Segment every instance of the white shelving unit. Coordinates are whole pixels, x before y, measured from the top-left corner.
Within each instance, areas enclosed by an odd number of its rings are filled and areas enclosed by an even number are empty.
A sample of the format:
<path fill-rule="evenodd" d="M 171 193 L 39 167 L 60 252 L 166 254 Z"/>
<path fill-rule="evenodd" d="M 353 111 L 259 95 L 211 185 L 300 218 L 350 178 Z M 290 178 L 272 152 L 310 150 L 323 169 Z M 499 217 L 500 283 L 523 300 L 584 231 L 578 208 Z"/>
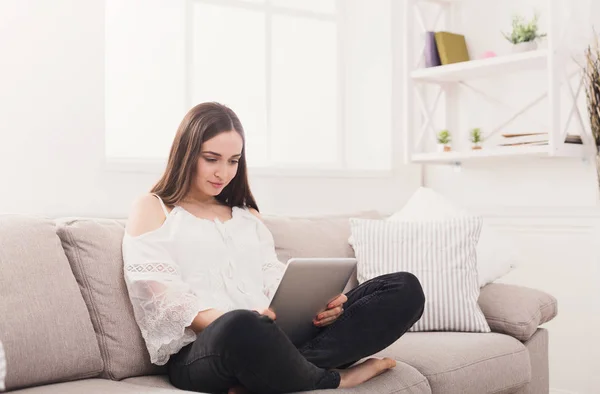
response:
<path fill-rule="evenodd" d="M 505 158 L 526 157 L 549 157 L 549 153 L 548 146 L 524 146 L 487 148 L 479 150 L 421 153 L 414 153 L 411 159 L 413 163 L 430 164 L 459 164 L 468 161 L 472 161 L 480 159 L 507 157 Z M 571 144 L 565 144 L 564 150 L 557 156 L 578 158 L 583 157 L 581 145 Z"/>
<path fill-rule="evenodd" d="M 424 41 L 418 42 L 426 31 L 444 31 L 461 32 L 452 28 L 453 17 L 458 7 L 468 6 L 470 1 L 483 0 L 405 0 L 405 41 L 405 80 L 406 84 L 404 141 L 406 162 L 426 164 L 458 164 L 468 161 L 507 157 L 562 157 L 587 158 L 594 154 L 595 148 L 587 122 L 585 109 L 579 108 L 577 104 L 580 95 L 586 95 L 581 73 L 568 75 L 565 70 L 572 59 L 561 50 L 563 27 L 569 20 L 563 15 L 557 15 L 557 2 L 566 0 L 547 0 L 548 29 L 547 48 L 427 68 L 424 61 Z M 450 129 L 454 139 L 467 138 L 468 130 L 458 132 L 457 115 L 459 89 L 471 88 L 471 81 L 515 74 L 525 71 L 542 72 L 546 82 L 546 91 L 522 107 L 515 109 L 515 114 L 488 131 L 492 134 L 502 133 L 504 128 L 544 99 L 548 99 L 547 114 L 544 123 L 548 125 L 549 144 L 545 145 L 508 147 L 483 144 L 482 150 L 465 149 L 442 152 L 426 149 L 424 141 L 434 139 L 440 129 Z M 424 2 L 435 7 L 438 13 L 433 26 L 426 26 L 421 7 Z M 564 143 L 573 121 L 577 124 L 578 133 L 582 138 L 583 144 Z M 440 97 L 444 97 L 444 124 L 433 124 Z M 434 100 L 426 100 L 423 90 L 425 86 L 437 88 L 438 92 Z M 570 103 L 559 99 L 560 90 L 568 84 Z M 569 114 L 566 119 L 561 115 L 559 106 L 569 105 Z M 573 89 L 570 80 L 579 75 L 579 86 Z M 439 30 L 436 25 L 442 16 L 445 21 L 445 28 Z M 491 103 L 506 104 L 484 94 Z"/>

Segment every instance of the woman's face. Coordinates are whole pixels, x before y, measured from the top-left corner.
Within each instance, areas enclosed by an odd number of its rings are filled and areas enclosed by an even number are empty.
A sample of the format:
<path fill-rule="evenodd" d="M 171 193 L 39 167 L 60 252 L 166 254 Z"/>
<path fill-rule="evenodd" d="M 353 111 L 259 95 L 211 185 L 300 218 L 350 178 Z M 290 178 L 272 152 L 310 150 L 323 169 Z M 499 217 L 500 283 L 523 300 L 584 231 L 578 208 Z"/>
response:
<path fill-rule="evenodd" d="M 238 167 L 238 162 L 241 156 L 243 145 L 242 137 L 235 131 L 231 131 L 223 132 L 208 140 L 202 144 L 200 156 L 197 162 L 196 171 L 196 176 L 194 180 L 194 188 L 203 195 L 210 196 L 217 196 L 231 181 L 235 177 Z"/>

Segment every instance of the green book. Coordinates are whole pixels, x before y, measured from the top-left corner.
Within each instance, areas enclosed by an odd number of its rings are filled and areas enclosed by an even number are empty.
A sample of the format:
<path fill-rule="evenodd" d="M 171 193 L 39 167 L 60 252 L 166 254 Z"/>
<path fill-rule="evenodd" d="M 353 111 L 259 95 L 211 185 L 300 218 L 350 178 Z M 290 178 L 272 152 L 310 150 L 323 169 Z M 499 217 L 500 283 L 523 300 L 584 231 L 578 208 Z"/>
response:
<path fill-rule="evenodd" d="M 468 61 L 470 60 L 466 44 L 465 38 L 463 35 L 443 31 L 435 33 L 436 44 L 442 65 Z"/>

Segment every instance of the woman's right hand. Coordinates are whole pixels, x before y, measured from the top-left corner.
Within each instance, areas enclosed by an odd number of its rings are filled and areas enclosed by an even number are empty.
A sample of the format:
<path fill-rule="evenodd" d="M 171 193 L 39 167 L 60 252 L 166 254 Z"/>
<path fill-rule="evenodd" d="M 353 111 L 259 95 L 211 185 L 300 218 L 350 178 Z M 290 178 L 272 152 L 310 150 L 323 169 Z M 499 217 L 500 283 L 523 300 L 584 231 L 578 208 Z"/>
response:
<path fill-rule="evenodd" d="M 272 320 L 276 320 L 276 315 L 274 311 L 268 308 L 263 310 L 262 311 L 257 309 L 253 310 L 255 311 L 261 315 L 266 316 L 272 319 Z"/>

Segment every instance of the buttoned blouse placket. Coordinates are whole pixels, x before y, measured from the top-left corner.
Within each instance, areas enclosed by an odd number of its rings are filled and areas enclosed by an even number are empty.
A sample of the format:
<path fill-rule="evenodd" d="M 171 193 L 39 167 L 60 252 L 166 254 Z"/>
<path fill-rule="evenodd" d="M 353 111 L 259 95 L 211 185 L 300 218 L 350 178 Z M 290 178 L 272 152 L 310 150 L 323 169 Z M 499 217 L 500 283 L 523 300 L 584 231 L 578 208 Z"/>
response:
<path fill-rule="evenodd" d="M 215 222 L 218 230 L 221 235 L 226 246 L 227 262 L 226 273 L 226 277 L 223 277 L 223 280 L 226 281 L 233 282 L 238 290 L 244 294 L 248 294 L 245 287 L 244 283 L 240 281 L 239 274 L 237 270 L 237 263 L 234 257 L 235 243 L 233 242 L 233 238 L 227 228 L 227 225 L 218 219 L 217 218 Z M 239 275 L 235 275 L 236 272 Z"/>

